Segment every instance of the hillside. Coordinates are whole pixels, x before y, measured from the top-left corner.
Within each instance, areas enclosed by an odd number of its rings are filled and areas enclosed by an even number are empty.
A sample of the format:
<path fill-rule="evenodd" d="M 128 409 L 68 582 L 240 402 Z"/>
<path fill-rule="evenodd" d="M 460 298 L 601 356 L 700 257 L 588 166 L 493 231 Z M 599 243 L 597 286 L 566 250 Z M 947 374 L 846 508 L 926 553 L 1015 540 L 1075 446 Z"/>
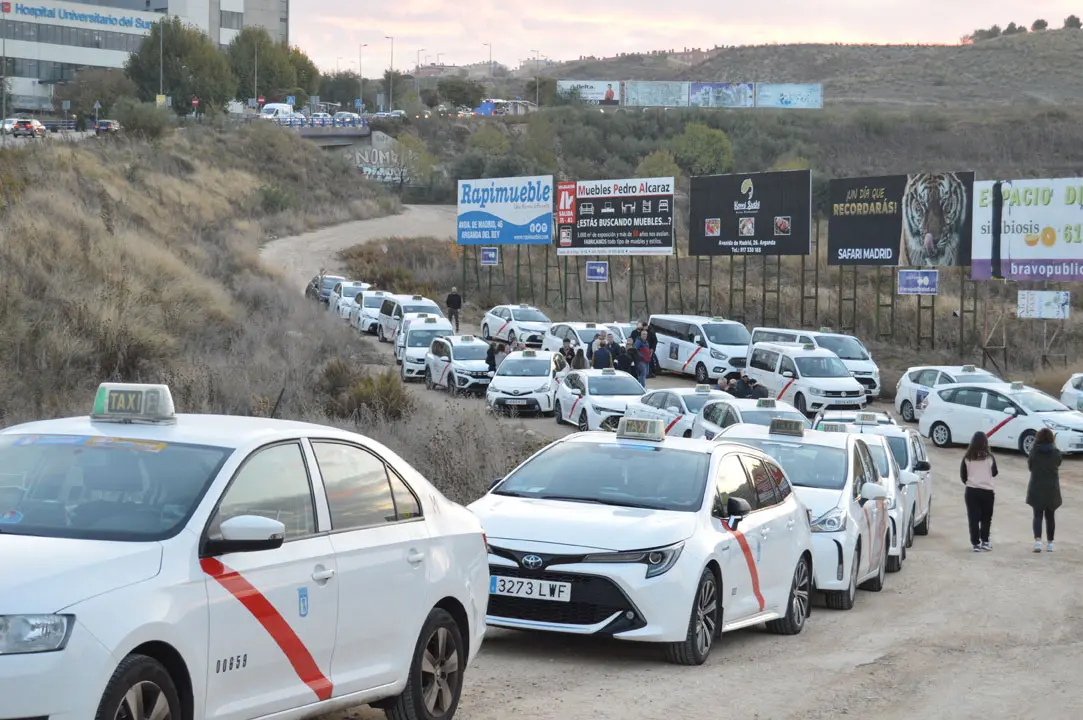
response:
<path fill-rule="evenodd" d="M 1076 69 L 1083 52 L 1083 31 L 1057 30 L 1002 37 L 969 45 L 834 45 L 810 44 L 727 47 L 719 55 L 692 67 L 680 66 L 658 56 L 631 56 L 609 60 L 570 62 L 552 69 L 550 75 L 562 79 L 622 80 L 634 79 L 653 80 L 817 82 L 824 83 L 826 105 L 930 106 L 1065 105 L 1083 105 L 1083 78 Z"/>

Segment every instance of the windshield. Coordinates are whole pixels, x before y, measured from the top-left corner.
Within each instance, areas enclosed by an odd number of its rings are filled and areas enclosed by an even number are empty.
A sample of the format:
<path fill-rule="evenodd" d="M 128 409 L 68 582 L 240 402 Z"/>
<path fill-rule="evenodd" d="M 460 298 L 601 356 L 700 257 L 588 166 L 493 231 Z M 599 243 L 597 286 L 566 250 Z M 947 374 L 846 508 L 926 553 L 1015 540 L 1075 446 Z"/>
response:
<path fill-rule="evenodd" d="M 549 375 L 551 360 L 547 358 L 516 358 L 503 360 L 498 369 L 497 376 L 516 377 L 543 377 Z"/>
<path fill-rule="evenodd" d="M 724 324 L 718 323 L 704 323 L 702 326 L 703 331 L 706 335 L 706 340 L 711 343 L 725 345 L 748 345 L 750 341 L 750 335 L 747 329 L 742 325 L 735 323 L 728 323 Z"/>
<path fill-rule="evenodd" d="M 812 423 L 807 417 L 798 412 L 785 410 L 746 410 L 741 412 L 741 422 L 769 427 L 772 420 L 779 418 L 791 420 L 801 420 L 806 427 L 811 429 Z"/>
<path fill-rule="evenodd" d="M 406 340 L 407 347 L 416 348 L 429 347 L 433 340 L 450 331 L 446 329 L 441 330 L 423 329 L 421 330 L 412 330 L 408 332 Z"/>
<path fill-rule="evenodd" d="M 453 346 L 452 351 L 453 358 L 456 360 L 485 360 L 488 352 L 488 345 L 483 343 L 481 344 L 459 345 Z"/>
<path fill-rule="evenodd" d="M 0 533 L 97 540 L 152 541 L 164 539 L 176 533 L 187 521 L 221 467 L 234 450 L 226 448 L 85 436 L 45 435 L 0 435 Z"/>
<path fill-rule="evenodd" d="M 342 278 L 336 277 L 325 277 L 322 281 L 322 289 L 328 291 L 333 289 L 335 285 L 342 281 Z"/>
<path fill-rule="evenodd" d="M 604 332 L 603 330 L 586 328 L 576 330 L 576 332 L 582 341 L 588 344 L 594 341 L 596 335 L 600 332 Z"/>
<path fill-rule="evenodd" d="M 443 318 L 443 315 L 438 306 L 434 304 L 420 304 L 418 305 L 403 305 L 402 310 L 403 314 L 414 313 L 430 313 L 439 315 Z"/>
<path fill-rule="evenodd" d="M 375 309 L 381 307 L 383 302 L 384 298 L 380 296 L 372 296 L 364 298 L 363 307 Z"/>
<path fill-rule="evenodd" d="M 493 494 L 537 498 L 553 497 L 573 501 L 674 511 L 695 512 L 702 506 L 710 458 L 710 454 L 629 443 L 564 443 L 553 445 L 518 468 L 495 490 Z"/>
<path fill-rule="evenodd" d="M 1070 408 L 1050 396 L 1032 390 L 1010 394 L 1011 399 L 1017 403 L 1024 409 L 1030 412 L 1040 413 L 1049 412 L 1059 412 L 1070 411 Z"/>
<path fill-rule="evenodd" d="M 794 486 L 822 489 L 843 490 L 847 479 L 846 454 L 843 449 L 818 445 L 784 442 L 775 440 L 729 437 L 734 441 L 761 449 L 781 465 Z"/>
<path fill-rule="evenodd" d="M 906 437 L 898 436 L 888 436 L 887 438 L 892 454 L 900 468 L 906 468 L 909 466 L 908 453 L 908 442 Z"/>
<path fill-rule="evenodd" d="M 550 323 L 549 318 L 541 312 L 532 308 L 523 308 L 519 309 L 512 309 L 513 320 L 525 322 Z"/>
<path fill-rule="evenodd" d="M 608 375 L 588 377 L 588 394 L 603 396 L 640 396 L 644 394 L 645 390 L 636 379 L 628 375 Z"/>
<path fill-rule="evenodd" d="M 695 414 L 699 414 L 702 410 L 705 404 L 710 400 L 714 400 L 720 397 L 709 393 L 698 393 L 694 394 L 687 394 L 682 397 L 689 412 Z"/>
<path fill-rule="evenodd" d="M 871 442 L 866 443 L 870 454 L 876 463 L 879 474 L 883 479 L 889 477 L 889 470 L 886 451 L 881 444 Z"/>
<path fill-rule="evenodd" d="M 850 336 L 832 335 L 821 335 L 816 337 L 818 345 L 835 353 L 840 359 L 864 361 L 871 358 L 857 339 Z"/>
<path fill-rule="evenodd" d="M 796 359 L 796 365 L 801 376 L 807 378 L 829 378 L 852 377 L 850 372 L 838 357 L 805 357 Z"/>
<path fill-rule="evenodd" d="M 348 286 L 343 289 L 342 297 L 347 298 L 352 298 L 356 297 L 359 293 L 363 291 L 363 288 L 356 286 Z"/>

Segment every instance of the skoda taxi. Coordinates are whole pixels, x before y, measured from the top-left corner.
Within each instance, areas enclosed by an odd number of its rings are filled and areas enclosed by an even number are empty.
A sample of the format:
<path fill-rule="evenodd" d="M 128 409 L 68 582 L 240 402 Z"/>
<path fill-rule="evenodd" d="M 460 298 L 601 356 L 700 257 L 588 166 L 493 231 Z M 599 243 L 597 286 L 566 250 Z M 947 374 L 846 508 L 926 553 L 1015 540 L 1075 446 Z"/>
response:
<path fill-rule="evenodd" d="M 666 434 L 684 437 L 691 437 L 693 423 L 708 402 L 725 399 L 730 400 L 735 399 L 729 393 L 715 389 L 708 385 L 698 385 L 693 388 L 668 388 L 648 392 L 639 399 L 628 402 L 624 417 L 635 418 L 658 419 L 665 423 Z"/>
<path fill-rule="evenodd" d="M 556 389 L 554 410 L 557 423 L 570 423 L 577 426 L 580 431 L 597 430 L 615 431 L 620 420 L 624 415 L 628 403 L 641 398 L 645 390 L 636 378 L 625 372 L 609 368 L 570 371 Z"/>
<path fill-rule="evenodd" d="M 920 418 L 923 405 L 929 393 L 935 387 L 960 383 L 983 384 L 998 384 L 1004 382 L 998 376 L 972 365 L 960 366 L 919 366 L 908 368 L 900 377 L 897 383 L 894 404 L 896 410 L 905 422 L 915 422 Z"/>
<path fill-rule="evenodd" d="M 779 418 L 801 420 L 807 427 L 812 428 L 808 419 L 789 404 L 770 398 L 751 399 L 747 398 L 732 398 L 708 401 L 693 421 L 690 437 L 710 440 L 715 438 L 723 428 L 742 423 L 770 426 L 772 421 Z"/>
<path fill-rule="evenodd" d="M 447 335 L 433 340 L 425 357 L 425 387 L 430 390 L 443 388 L 453 395 L 461 393 L 485 393 L 493 374 L 486 361 L 489 344 L 476 336 L 468 335 Z"/>
<path fill-rule="evenodd" d="M 486 627 L 489 575 L 482 525 L 472 513 L 450 501 L 392 450 L 366 437 L 326 426 L 251 417 L 176 414 L 166 385 L 106 384 L 99 387 L 90 416 L 34 422 L 0 430 L 0 573 L 0 717 L 60 720 L 116 720 L 309 717 L 365 703 L 384 708 L 389 717 L 451 717 L 457 708 L 465 670 L 480 648 Z"/>
<path fill-rule="evenodd" d="M 865 390 L 834 352 L 808 344 L 760 342 L 750 346 L 745 373 L 765 387 L 772 397 L 790 404 L 806 416 L 822 409 L 863 409 L 867 401 Z"/>
<path fill-rule="evenodd" d="M 526 350 L 509 353 L 497 369 L 486 391 L 486 402 L 491 410 L 543 413 L 554 412 L 556 390 L 570 369 L 562 354 L 537 350 Z"/>
<path fill-rule="evenodd" d="M 404 382 L 416 379 L 421 379 L 425 376 L 426 368 L 426 356 L 433 341 L 441 337 L 453 334 L 453 330 L 449 321 L 443 318 L 427 317 L 419 322 L 411 322 L 400 336 L 403 340 L 402 355 L 400 373 L 401 378 Z"/>
<path fill-rule="evenodd" d="M 514 344 L 518 341 L 529 347 L 540 347 L 547 332 L 551 325 L 550 319 L 538 309 L 526 304 L 496 306 L 485 313 L 481 323 L 482 337 L 493 340 L 506 341 Z"/>
<path fill-rule="evenodd" d="M 1039 429 L 1047 428 L 1053 431 L 1057 448 L 1064 454 L 1083 452 L 1083 412 L 1069 408 L 1052 396 L 1018 382 L 995 384 L 955 384 L 933 391 L 928 397 L 919 422 L 919 431 L 939 447 L 968 443 L 973 434 L 979 430 L 985 433 L 992 447 L 1018 450 L 1029 456 Z"/>
<path fill-rule="evenodd" d="M 665 435 L 663 421 L 623 418 L 614 433 L 578 433 L 556 441 L 527 459 L 470 506 L 487 531 L 491 580 L 487 622 L 494 626 L 659 643 L 671 661 L 687 665 L 703 664 L 721 633 L 766 623 L 770 632 L 787 635 L 800 634 L 808 617 L 813 567 L 808 511 L 795 496 L 784 470 L 762 451 L 731 443 L 711 443 Z"/>
<path fill-rule="evenodd" d="M 854 606 L 857 587 L 876 592 L 882 590 L 888 563 L 889 531 L 886 503 L 887 491 L 880 484 L 877 468 L 864 440 L 850 433 L 807 430 L 803 422 L 777 418 L 767 427 L 745 424 L 734 425 L 724 429 L 715 441 L 740 443 L 759 449 L 781 464 L 801 501 L 810 510 L 816 589 L 825 593 L 828 608 L 847 611 Z"/>

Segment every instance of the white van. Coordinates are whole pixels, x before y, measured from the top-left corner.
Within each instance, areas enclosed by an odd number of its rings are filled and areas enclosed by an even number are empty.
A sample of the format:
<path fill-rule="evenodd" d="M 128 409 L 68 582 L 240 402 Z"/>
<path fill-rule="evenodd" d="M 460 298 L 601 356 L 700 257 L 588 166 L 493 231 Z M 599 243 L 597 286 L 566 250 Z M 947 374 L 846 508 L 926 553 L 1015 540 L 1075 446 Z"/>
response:
<path fill-rule="evenodd" d="M 881 393 L 880 372 L 867 349 L 856 337 L 832 332 L 830 328 L 822 328 L 818 331 L 757 327 L 751 333 L 751 343 L 766 342 L 783 342 L 809 344 L 832 351 L 839 357 L 854 376 L 864 387 L 867 395 L 873 398 L 879 398 Z"/>
<path fill-rule="evenodd" d="M 659 369 L 671 372 L 694 375 L 698 384 L 706 384 L 737 370 L 731 359 L 745 359 L 750 342 L 750 336 L 745 326 L 738 322 L 716 317 L 659 314 L 650 316 L 648 323 L 648 332 L 652 331 L 657 338 L 657 346 L 654 355 Z"/>
<path fill-rule="evenodd" d="M 271 103 L 263 105 L 259 117 L 261 119 L 275 120 L 288 119 L 293 116 L 295 112 L 292 106 L 284 103 Z"/>
<path fill-rule="evenodd" d="M 404 320 L 404 329 L 398 336 L 404 339 L 400 359 L 400 377 L 405 382 L 414 379 L 420 379 L 424 378 L 426 366 L 426 356 L 433 341 L 441 337 L 453 335 L 454 331 L 449 321 L 429 314 L 426 318 Z"/>
<path fill-rule="evenodd" d="M 749 377 L 764 386 L 770 397 L 790 404 L 808 417 L 824 409 L 848 409 L 865 408 L 867 401 L 865 390 L 835 353 L 810 343 L 760 342 L 750 346 L 745 371 Z"/>
<path fill-rule="evenodd" d="M 454 334 L 450 328 L 450 324 L 444 319 L 435 314 L 427 312 L 408 313 L 403 316 L 400 324 L 401 328 L 395 339 L 394 346 L 394 354 L 397 364 L 402 364 L 403 355 L 406 347 L 407 337 L 411 327 L 421 327 L 419 321 L 433 320 L 443 324 L 439 326 L 442 330 L 444 324 L 449 325 L 444 334 Z M 436 329 L 435 325 L 429 324 L 424 327 L 431 329 Z"/>
<path fill-rule="evenodd" d="M 420 295 L 393 295 L 386 298 L 381 305 L 377 332 L 378 338 L 381 342 L 393 342 L 400 329 L 402 317 L 409 313 L 430 313 L 443 318 L 444 314 L 436 302 Z"/>

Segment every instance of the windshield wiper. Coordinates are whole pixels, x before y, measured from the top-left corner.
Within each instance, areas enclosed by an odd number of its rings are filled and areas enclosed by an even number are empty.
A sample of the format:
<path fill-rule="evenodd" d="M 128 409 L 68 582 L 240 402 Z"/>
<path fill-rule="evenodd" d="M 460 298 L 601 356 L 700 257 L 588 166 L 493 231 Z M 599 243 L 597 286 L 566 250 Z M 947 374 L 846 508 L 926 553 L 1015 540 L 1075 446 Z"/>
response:
<path fill-rule="evenodd" d="M 623 507 L 658 510 L 655 506 L 632 502 L 613 500 L 605 500 L 573 496 L 551 495 L 539 496 L 539 499 L 579 502 Z"/>
<path fill-rule="evenodd" d="M 533 497 L 535 496 L 530 496 L 514 491 L 510 491 L 494 490 L 490 494 L 498 495 L 514 497 Z"/>

